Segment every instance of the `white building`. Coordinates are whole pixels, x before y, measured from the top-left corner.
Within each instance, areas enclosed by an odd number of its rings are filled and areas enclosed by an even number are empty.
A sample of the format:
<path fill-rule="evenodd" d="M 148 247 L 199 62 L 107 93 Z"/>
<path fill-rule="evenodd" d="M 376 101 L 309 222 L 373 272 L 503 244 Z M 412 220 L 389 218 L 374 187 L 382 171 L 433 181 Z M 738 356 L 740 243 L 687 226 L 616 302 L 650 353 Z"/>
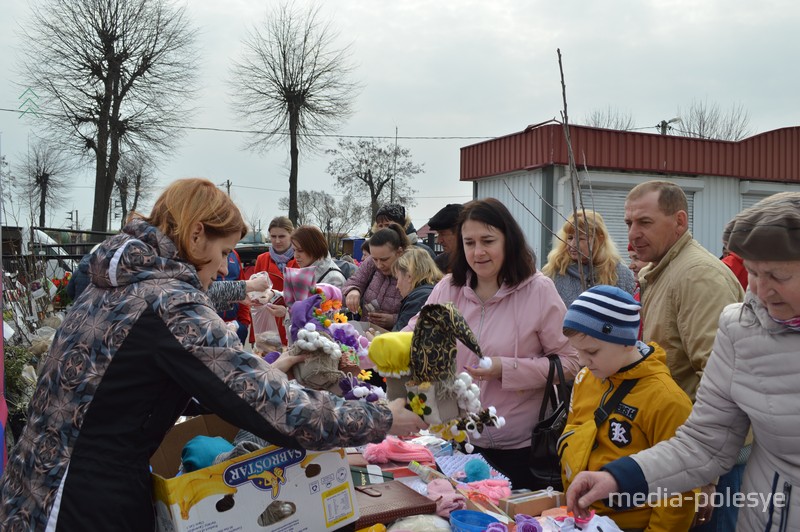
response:
<path fill-rule="evenodd" d="M 638 183 L 655 179 L 671 181 L 683 187 L 689 202 L 689 227 L 694 237 L 713 254 L 721 255 L 721 234 L 726 223 L 741 210 L 776 192 L 792 190 L 800 192 L 800 127 L 785 128 L 764 133 L 735 142 L 699 139 L 575 126 L 570 126 L 570 136 L 582 186 L 584 207 L 601 212 L 616 243 L 624 257 L 627 246 L 627 229 L 624 222 L 624 201 L 629 190 Z M 573 202 L 564 129 L 558 122 L 529 127 L 521 132 L 461 148 L 461 181 L 474 181 L 474 198 L 496 197 L 505 203 L 522 227 L 531 246 L 536 253 L 538 266 L 542 265 L 552 245 L 551 227 L 555 232 L 573 210 Z"/>

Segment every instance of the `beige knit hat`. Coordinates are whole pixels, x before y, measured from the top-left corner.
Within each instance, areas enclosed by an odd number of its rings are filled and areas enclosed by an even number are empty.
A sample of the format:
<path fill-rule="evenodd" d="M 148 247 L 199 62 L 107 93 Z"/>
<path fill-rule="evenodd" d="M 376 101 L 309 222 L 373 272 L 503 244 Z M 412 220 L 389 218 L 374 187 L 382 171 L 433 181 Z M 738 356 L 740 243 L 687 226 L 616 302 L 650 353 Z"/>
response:
<path fill-rule="evenodd" d="M 765 198 L 753 206 L 741 212 L 733 219 L 733 223 L 726 228 L 728 240 L 728 249 L 746 260 L 783 261 L 800 261 L 800 192 L 782 192 Z"/>

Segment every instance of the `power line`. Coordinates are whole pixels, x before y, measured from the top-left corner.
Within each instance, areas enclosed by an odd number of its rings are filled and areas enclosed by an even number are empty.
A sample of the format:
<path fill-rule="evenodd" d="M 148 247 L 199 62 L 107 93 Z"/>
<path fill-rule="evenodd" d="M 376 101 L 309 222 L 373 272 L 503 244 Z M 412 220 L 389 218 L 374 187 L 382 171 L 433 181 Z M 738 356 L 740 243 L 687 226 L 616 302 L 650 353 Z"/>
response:
<path fill-rule="evenodd" d="M 288 190 L 274 189 L 269 188 L 239 185 L 231 183 L 231 188 L 241 188 L 255 190 L 276 192 L 288 194 Z M 414 196 L 415 199 L 430 199 L 453 198 L 472 198 L 472 195 L 444 195 L 442 196 Z M 347 194 L 333 194 L 327 193 L 331 196 L 338 197 L 347 197 Z"/>
<path fill-rule="evenodd" d="M 384 140 L 400 139 L 407 140 L 490 140 L 498 137 L 492 136 L 397 136 L 362 135 L 325 134 L 320 133 L 305 133 L 298 135 L 304 137 L 333 138 L 369 139 Z M 205 131 L 242 134 L 272 134 L 284 136 L 289 136 L 288 132 L 279 131 L 275 132 L 269 132 L 258 130 L 251 130 L 227 128 L 216 127 L 166 125 L 162 127 L 181 130 L 200 131 Z M 38 110 L 37 115 L 44 115 L 54 117 L 63 116 L 56 114 Z M 0 108 L 1 112 L 23 113 L 17 109 Z"/>

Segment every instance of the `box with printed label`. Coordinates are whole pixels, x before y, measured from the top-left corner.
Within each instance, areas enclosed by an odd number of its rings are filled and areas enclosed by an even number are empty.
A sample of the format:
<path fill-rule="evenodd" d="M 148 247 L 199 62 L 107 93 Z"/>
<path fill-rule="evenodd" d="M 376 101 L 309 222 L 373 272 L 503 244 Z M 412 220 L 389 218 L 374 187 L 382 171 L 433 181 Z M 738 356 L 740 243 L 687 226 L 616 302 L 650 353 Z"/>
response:
<path fill-rule="evenodd" d="M 170 478 L 164 478 L 165 455 L 170 455 L 178 445 L 168 435 L 166 439 L 152 461 L 154 472 L 152 478 L 158 530 L 164 532 L 228 532 L 258 530 L 265 532 L 290 532 L 334 530 L 357 520 L 359 516 L 351 475 L 343 450 L 318 452 L 272 446 L 200 470 Z M 176 438 L 182 440 L 193 433 L 214 436 L 222 434 L 207 427 L 223 424 L 220 419 L 210 420 L 204 416 L 188 421 L 196 427 L 182 427 Z"/>

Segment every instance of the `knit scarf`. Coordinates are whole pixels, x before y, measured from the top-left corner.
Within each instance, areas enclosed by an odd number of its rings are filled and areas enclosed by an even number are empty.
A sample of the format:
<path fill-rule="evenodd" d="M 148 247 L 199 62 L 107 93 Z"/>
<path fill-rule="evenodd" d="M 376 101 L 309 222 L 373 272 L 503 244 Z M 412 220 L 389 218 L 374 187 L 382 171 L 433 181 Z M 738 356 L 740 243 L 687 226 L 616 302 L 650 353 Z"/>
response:
<path fill-rule="evenodd" d="M 271 246 L 269 252 L 272 259 L 276 264 L 283 275 L 285 272 L 286 265 L 294 256 L 294 248 L 290 246 L 283 254 L 276 252 Z"/>
<path fill-rule="evenodd" d="M 772 320 L 796 332 L 800 332 L 800 316 L 793 317 L 787 320 L 781 320 L 770 316 Z"/>

